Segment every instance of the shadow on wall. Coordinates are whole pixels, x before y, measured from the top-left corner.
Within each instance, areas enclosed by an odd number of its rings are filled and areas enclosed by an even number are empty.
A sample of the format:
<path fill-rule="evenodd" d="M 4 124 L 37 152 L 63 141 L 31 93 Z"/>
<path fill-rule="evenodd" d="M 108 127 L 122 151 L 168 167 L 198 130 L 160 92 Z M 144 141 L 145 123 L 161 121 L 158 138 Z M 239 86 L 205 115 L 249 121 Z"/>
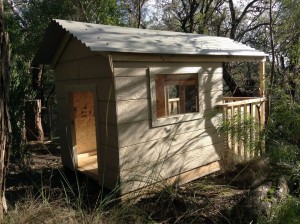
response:
<path fill-rule="evenodd" d="M 205 68 L 201 68 L 201 73 L 199 77 L 199 93 L 200 97 L 199 101 L 201 118 L 185 122 L 179 122 L 174 124 L 156 127 L 152 127 L 151 122 L 151 103 L 149 85 L 150 87 L 149 79 L 146 75 L 146 71 L 145 67 L 141 68 L 127 69 L 116 69 L 115 76 L 116 86 L 120 88 L 116 90 L 117 106 L 118 114 L 120 115 L 118 128 L 120 153 L 120 175 L 124 191 L 141 187 L 198 167 L 220 160 L 223 156 L 223 137 L 217 130 L 218 121 L 222 118 L 222 114 L 214 108 L 218 103 L 222 102 L 222 71 L 218 68 L 211 66 Z M 126 111 L 121 108 L 127 104 Z"/>

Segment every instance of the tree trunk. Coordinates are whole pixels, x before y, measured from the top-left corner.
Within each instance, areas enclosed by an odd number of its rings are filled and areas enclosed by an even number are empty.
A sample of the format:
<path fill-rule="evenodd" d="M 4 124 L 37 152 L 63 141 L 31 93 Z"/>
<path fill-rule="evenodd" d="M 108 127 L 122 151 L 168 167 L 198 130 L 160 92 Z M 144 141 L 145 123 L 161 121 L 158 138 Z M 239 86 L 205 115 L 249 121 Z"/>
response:
<path fill-rule="evenodd" d="M 228 65 L 228 63 L 223 63 L 223 78 L 229 88 L 231 93 L 233 97 L 244 97 L 248 96 L 246 92 L 241 91 L 240 87 L 237 84 L 229 72 Z"/>
<path fill-rule="evenodd" d="M 9 113 L 8 104 L 9 77 L 9 61 L 8 40 L 8 36 L 4 29 L 3 18 L 4 9 L 3 8 L 3 4 L 2 0 L 0 0 L 0 60 L 1 58 L 0 67 L 1 65 L 0 72 L 0 222 L 3 223 L 3 216 L 6 209 L 5 190 L 5 180 L 6 170 L 8 166 L 9 158 L 9 154 L 11 146 L 11 130 Z"/>
<path fill-rule="evenodd" d="M 269 118 L 271 109 L 271 96 L 273 88 L 275 72 L 275 50 L 273 34 L 273 24 L 272 5 L 272 0 L 270 0 L 269 5 L 269 13 L 270 25 L 269 23 L 270 36 L 271 52 L 272 58 L 271 62 L 270 79 L 270 83 L 269 90 L 267 95 L 266 110 L 266 125 L 268 125 Z"/>
<path fill-rule="evenodd" d="M 44 132 L 43 125 L 42 120 L 43 122 L 44 117 L 42 113 L 42 107 L 44 104 L 44 97 L 42 81 L 42 70 L 43 66 L 39 64 L 39 66 L 33 68 L 32 71 L 32 86 L 34 91 L 35 89 L 36 93 L 36 97 L 35 101 L 31 101 L 26 103 L 26 122 L 27 122 L 26 127 L 28 140 L 34 140 L 43 141 L 44 139 Z M 31 119 L 27 119 L 28 117 Z M 27 108 L 30 107 L 31 105 L 31 108 Z"/>
<path fill-rule="evenodd" d="M 25 108 L 25 115 L 26 133 L 26 137 L 27 141 L 43 141 L 44 137 L 44 133 L 42 125 L 42 118 L 41 113 L 42 115 L 41 106 L 41 100 L 33 100 L 29 101 L 26 101 Z"/>

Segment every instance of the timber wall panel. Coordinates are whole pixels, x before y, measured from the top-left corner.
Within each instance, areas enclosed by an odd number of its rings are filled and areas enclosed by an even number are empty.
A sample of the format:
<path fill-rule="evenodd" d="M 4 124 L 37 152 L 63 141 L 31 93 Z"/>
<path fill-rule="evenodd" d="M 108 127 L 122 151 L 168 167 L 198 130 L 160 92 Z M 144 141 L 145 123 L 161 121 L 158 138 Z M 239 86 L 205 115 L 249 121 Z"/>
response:
<path fill-rule="evenodd" d="M 218 69 L 213 73 L 205 73 L 200 76 L 199 83 L 199 90 L 203 92 L 215 91 L 220 90 L 218 91 L 223 91 L 223 77 L 222 70 L 220 69 Z"/>
<path fill-rule="evenodd" d="M 112 77 L 112 72 L 107 58 L 101 55 L 96 55 L 96 56 L 88 58 L 73 60 L 75 61 L 66 61 L 58 64 L 55 69 L 56 73 L 61 75 L 55 77 L 57 81 L 58 80 L 72 80 L 80 79 L 85 80 L 83 79 L 98 78 L 107 78 Z"/>
<path fill-rule="evenodd" d="M 120 165 L 126 169 L 125 167 L 132 167 L 136 164 L 147 163 L 160 159 L 178 154 L 183 154 L 196 149 L 201 148 L 218 143 L 223 141 L 222 136 L 213 128 L 208 128 L 210 129 L 205 129 L 193 131 L 186 133 L 168 136 L 158 140 L 154 140 L 147 142 L 125 147 L 120 149 Z M 145 148 L 148 148 L 148 150 L 144 151 Z"/>
<path fill-rule="evenodd" d="M 131 63 L 121 63 L 121 65 L 118 63 L 114 63 L 114 76 L 117 77 L 127 77 L 146 76 L 147 68 L 149 67 L 140 66 L 140 64 L 136 64 L 133 62 L 129 62 Z"/>
<path fill-rule="evenodd" d="M 69 41 L 67 48 L 65 49 L 61 58 L 60 59 L 60 63 L 66 61 L 70 61 L 78 59 L 80 59 L 97 55 L 100 53 L 92 52 L 88 49 L 90 48 L 85 47 L 79 40 L 73 38 L 73 39 Z"/>
<path fill-rule="evenodd" d="M 144 76 L 124 77 L 115 77 L 116 99 L 117 100 L 124 100 L 141 99 L 145 99 L 149 98 L 148 94 L 147 93 L 147 87 L 149 86 L 148 82 L 148 78 L 145 75 L 145 71 L 143 71 Z"/>
<path fill-rule="evenodd" d="M 69 125 L 68 120 L 69 120 L 68 109 L 67 104 L 65 99 L 57 99 L 58 109 L 59 116 L 58 117 L 58 128 L 60 139 L 61 146 L 62 150 L 61 151 L 62 161 L 63 165 L 71 169 L 74 169 L 74 165 L 73 161 L 74 161 L 72 150 L 72 148 L 70 144 L 70 140 L 68 137 L 68 132 L 70 131 L 68 128 Z"/>
<path fill-rule="evenodd" d="M 114 81 L 112 77 L 110 78 L 102 78 L 97 77 L 99 78 L 82 78 L 79 82 L 80 85 L 97 85 L 97 99 L 101 101 L 113 101 L 115 100 Z"/>
<path fill-rule="evenodd" d="M 223 101 L 223 92 L 222 90 L 219 90 L 215 91 L 210 91 L 202 92 L 199 101 L 200 111 L 212 110 L 217 108 L 217 105 L 220 105 Z"/>
<path fill-rule="evenodd" d="M 73 61 L 69 61 L 71 62 L 60 63 L 56 66 L 55 71 L 55 81 L 59 81 L 64 80 L 68 81 L 71 80 L 79 80 L 80 78 L 79 70 L 78 65 L 78 63 Z"/>
<path fill-rule="evenodd" d="M 206 62 L 198 62 L 200 63 L 182 61 L 180 62 L 153 62 L 149 61 L 145 62 L 136 62 L 132 61 L 128 62 L 119 62 L 121 61 L 114 62 L 114 72 L 116 76 L 128 76 L 143 75 L 143 70 L 145 71 L 150 67 L 199 67 L 203 66 L 203 73 L 207 73 L 210 71 L 216 71 L 218 72 L 222 70 L 222 63 L 212 63 L 208 61 Z"/>
<path fill-rule="evenodd" d="M 118 138 L 117 125 L 113 124 L 109 124 L 101 122 L 98 124 L 99 130 L 99 136 L 100 142 L 101 144 L 106 145 L 112 147 L 118 148 L 119 146 L 118 142 Z"/>
<path fill-rule="evenodd" d="M 135 166 L 125 169 L 121 169 L 121 179 L 125 179 L 133 173 L 139 173 L 141 177 L 148 169 L 151 172 L 156 173 L 156 175 L 165 178 L 179 174 L 178 170 L 184 172 L 206 164 L 216 161 L 221 160 L 222 156 L 221 152 L 219 152 L 223 146 L 223 142 L 215 144 L 189 151 L 189 152 L 179 154 L 175 154 L 168 157 L 163 157 L 157 160 L 149 161 L 151 162 L 145 163 L 135 164 Z"/>
<path fill-rule="evenodd" d="M 208 119 L 199 119 L 187 122 L 184 122 L 170 125 L 155 127 L 151 127 L 150 120 L 146 121 L 138 122 L 131 123 L 118 125 L 118 129 L 119 145 L 120 147 L 124 147 L 153 140 L 155 140 L 169 136 L 172 136 L 176 134 L 180 134 L 197 130 L 212 128 L 216 128 L 220 119 L 221 119 L 221 114 L 218 114 L 219 117 L 215 116 Z M 214 116 L 212 115 L 206 115 L 209 116 Z"/>
<path fill-rule="evenodd" d="M 148 99 L 135 99 L 137 100 L 117 101 L 117 104 L 118 124 L 130 123 L 135 122 L 148 120 L 150 115 L 150 109 Z"/>
<path fill-rule="evenodd" d="M 176 154 L 171 157 L 164 158 L 144 164 L 139 164 L 139 166 L 133 167 L 130 169 L 121 169 L 120 175 L 122 182 L 127 183 L 122 185 L 122 192 L 125 193 L 132 191 L 132 189 L 136 189 L 162 180 L 179 174 L 193 169 L 198 167 L 203 166 L 215 161 L 219 161 L 222 157 L 221 152 L 224 144 L 225 143 L 221 142 L 216 144 L 190 151 L 184 154 Z"/>
<path fill-rule="evenodd" d="M 224 144 L 223 138 L 217 131 L 217 126 L 222 114 L 219 112 L 214 111 L 216 105 L 222 102 L 223 81 L 222 80 L 222 63 L 180 63 L 180 67 L 201 67 L 201 73 L 199 76 L 199 105 L 200 109 L 199 113 L 204 115 L 199 119 L 196 112 L 194 120 L 184 122 L 184 119 L 175 124 L 155 127 L 152 127 L 151 118 L 150 85 L 147 70 L 150 66 L 161 67 L 166 67 L 166 71 L 170 67 L 174 67 L 175 72 L 179 63 L 126 63 L 118 62 L 114 64 L 114 72 L 116 91 L 116 96 L 118 131 L 118 136 L 120 151 L 120 174 L 121 182 L 124 180 L 123 193 L 133 190 L 143 185 L 153 179 L 151 183 L 155 182 L 160 178 L 167 178 L 195 168 L 221 159 L 221 150 Z M 178 119 L 175 116 L 171 119 Z"/>
<path fill-rule="evenodd" d="M 66 87 L 68 86 L 89 85 L 97 85 L 97 99 L 101 101 L 107 101 L 107 100 L 111 101 L 115 101 L 115 96 L 113 79 L 111 78 L 95 78 L 93 79 L 85 79 L 65 80 L 57 80 L 55 84 L 55 87 L 57 98 L 65 98 Z"/>
<path fill-rule="evenodd" d="M 114 101 L 106 101 L 100 100 L 102 101 L 98 101 L 98 118 L 99 122 L 110 124 L 115 124 L 115 126 L 117 122 L 116 113 L 116 102 Z"/>
<path fill-rule="evenodd" d="M 77 40 L 72 40 L 69 44 L 58 62 L 55 70 L 56 92 L 59 103 L 58 107 L 59 119 L 62 120 L 60 129 L 62 141 L 62 156 L 63 164 L 71 168 L 73 167 L 72 156 L 72 147 L 70 144 L 69 115 L 68 117 L 69 110 L 68 105 L 69 101 L 68 97 L 67 90 L 78 91 L 88 91 L 87 86 L 96 87 L 97 115 L 97 139 L 99 170 L 99 182 L 107 187 L 115 187 L 119 176 L 119 165 L 117 129 L 116 109 L 114 85 L 114 80 L 108 58 L 91 52 Z"/>
<path fill-rule="evenodd" d="M 120 174 L 119 169 L 119 149 L 116 147 L 110 146 L 106 144 L 105 145 L 105 141 L 101 141 L 100 148 L 100 155 L 99 153 L 100 162 L 99 164 L 100 168 L 99 183 L 105 187 L 109 189 L 114 189 L 117 185 Z"/>

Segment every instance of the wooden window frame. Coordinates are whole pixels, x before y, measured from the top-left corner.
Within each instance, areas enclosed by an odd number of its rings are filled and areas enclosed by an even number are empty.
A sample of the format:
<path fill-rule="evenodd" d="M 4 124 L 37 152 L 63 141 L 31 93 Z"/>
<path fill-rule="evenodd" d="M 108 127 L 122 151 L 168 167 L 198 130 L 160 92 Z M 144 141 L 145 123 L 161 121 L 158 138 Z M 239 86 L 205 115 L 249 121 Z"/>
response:
<path fill-rule="evenodd" d="M 198 103 L 199 101 L 198 96 L 199 94 L 196 94 L 196 101 L 195 103 L 196 111 L 192 112 L 185 112 L 186 109 L 185 104 L 185 90 L 187 86 L 194 86 L 198 93 L 198 74 L 194 73 L 189 73 L 185 74 L 155 74 L 156 96 L 157 97 L 156 102 L 157 116 L 158 118 L 177 115 L 177 114 L 194 113 L 199 111 Z M 169 96 L 169 86 L 179 86 L 179 97 L 173 100 Z M 176 110 L 177 110 L 176 114 L 170 115 L 170 106 L 169 102 L 173 102 L 177 102 L 170 105 L 174 106 L 176 103 Z M 158 92 L 159 94 L 161 97 L 158 96 Z M 159 86 L 156 85 L 159 83 Z"/>
<path fill-rule="evenodd" d="M 154 68 L 148 68 L 148 72 L 150 79 L 150 87 L 151 109 L 151 119 L 152 127 L 156 127 L 161 126 L 174 124 L 198 119 L 202 118 L 201 109 L 199 106 L 200 95 L 199 86 L 201 67 L 158 67 Z M 196 81 L 197 95 L 196 112 L 192 112 L 160 117 L 157 116 L 157 111 L 158 107 L 157 104 L 157 89 L 155 80 L 157 75 L 173 75 L 178 77 L 180 76 L 184 77 L 185 76 L 197 75 Z M 173 81 L 169 82 L 173 84 L 177 84 Z M 165 93 L 163 93 L 165 97 Z M 176 83 L 178 84 L 181 82 Z"/>

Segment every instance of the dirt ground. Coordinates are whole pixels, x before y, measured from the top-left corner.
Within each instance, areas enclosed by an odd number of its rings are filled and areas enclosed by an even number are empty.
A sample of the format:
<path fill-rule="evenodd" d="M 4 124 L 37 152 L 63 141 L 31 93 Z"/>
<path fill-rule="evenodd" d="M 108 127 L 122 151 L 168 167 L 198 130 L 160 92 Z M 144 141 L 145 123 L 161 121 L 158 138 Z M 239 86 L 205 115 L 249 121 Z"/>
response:
<path fill-rule="evenodd" d="M 272 175 L 272 169 L 263 162 L 241 166 L 229 173 L 215 173 L 179 187 L 167 187 L 160 192 L 144 198 L 134 203 L 134 208 L 138 209 L 155 221 L 160 223 L 250 223 L 254 219 L 242 204 L 247 198 L 251 190 L 270 179 L 274 173 Z M 10 208 L 23 201 L 28 197 L 35 198 L 45 197 L 49 200 L 68 195 L 69 200 L 75 200 L 80 195 L 84 203 L 84 209 L 91 212 L 95 207 L 100 194 L 103 199 L 110 192 L 98 185 L 95 181 L 91 180 L 83 175 L 63 168 L 61 163 L 60 154 L 60 146 L 49 142 L 43 143 L 33 142 L 29 144 L 31 149 L 30 155 L 27 160 L 27 165 L 21 166 L 12 166 L 6 180 L 6 195 L 8 204 Z M 134 222 L 134 218 L 129 216 L 123 223 L 130 223 Z"/>

